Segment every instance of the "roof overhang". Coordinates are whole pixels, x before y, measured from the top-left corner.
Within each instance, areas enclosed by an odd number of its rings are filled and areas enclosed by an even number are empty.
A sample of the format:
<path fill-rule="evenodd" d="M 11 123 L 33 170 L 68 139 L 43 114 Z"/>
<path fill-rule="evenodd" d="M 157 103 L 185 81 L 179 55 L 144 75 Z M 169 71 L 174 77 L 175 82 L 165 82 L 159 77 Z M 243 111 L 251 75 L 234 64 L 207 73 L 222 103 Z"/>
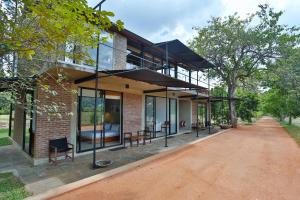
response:
<path fill-rule="evenodd" d="M 201 56 L 197 54 L 188 47 L 182 43 L 182 42 L 177 39 L 174 40 L 165 42 L 158 43 L 154 45 L 156 46 L 164 49 L 168 49 L 168 52 L 182 60 L 183 64 L 187 64 L 190 69 L 193 70 L 201 70 L 215 67 L 214 65 Z"/>
<path fill-rule="evenodd" d="M 134 70 L 115 70 L 106 72 L 106 73 L 124 78 L 130 79 L 160 86 L 164 87 L 181 88 L 185 88 L 201 90 L 205 90 L 206 88 L 186 82 L 182 80 L 171 77 L 149 69 L 136 69 Z"/>

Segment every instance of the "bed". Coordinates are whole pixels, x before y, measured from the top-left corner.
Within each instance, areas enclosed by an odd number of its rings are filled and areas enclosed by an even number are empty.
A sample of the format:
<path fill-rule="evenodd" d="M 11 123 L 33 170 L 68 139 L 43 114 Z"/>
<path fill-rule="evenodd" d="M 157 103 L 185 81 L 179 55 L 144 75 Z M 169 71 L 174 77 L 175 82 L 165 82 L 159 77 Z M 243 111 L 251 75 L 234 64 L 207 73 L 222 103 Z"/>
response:
<path fill-rule="evenodd" d="M 118 141 L 120 138 L 120 125 L 118 124 L 105 124 L 103 133 L 101 133 L 102 131 L 97 130 L 96 132 L 95 141 L 96 143 L 100 143 L 101 137 L 104 137 L 104 141 L 107 142 Z M 82 130 L 79 137 L 80 137 L 80 141 L 88 142 L 89 143 L 93 143 L 94 137 L 94 131 L 92 130 Z"/>

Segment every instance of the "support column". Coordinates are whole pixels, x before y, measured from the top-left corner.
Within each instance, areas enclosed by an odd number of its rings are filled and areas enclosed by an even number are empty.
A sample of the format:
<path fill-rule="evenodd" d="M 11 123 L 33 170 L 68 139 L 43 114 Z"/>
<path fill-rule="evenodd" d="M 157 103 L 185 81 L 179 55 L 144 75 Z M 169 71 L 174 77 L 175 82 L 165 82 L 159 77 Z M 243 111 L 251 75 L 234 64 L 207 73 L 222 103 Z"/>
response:
<path fill-rule="evenodd" d="M 209 73 L 210 71 L 208 67 L 208 77 L 207 75 L 208 81 L 208 118 L 209 124 L 208 122 L 209 128 L 209 135 L 211 132 L 211 108 L 210 93 L 210 77 Z"/>
<path fill-rule="evenodd" d="M 9 136 L 10 137 L 11 137 L 12 127 L 12 115 L 13 105 L 11 102 L 10 106 L 9 121 L 9 134 L 8 132 Z"/>
<path fill-rule="evenodd" d="M 167 139 L 167 135 L 168 121 L 168 114 L 167 109 L 168 108 L 167 105 L 168 98 L 167 100 L 168 96 L 168 92 L 167 94 L 168 90 L 168 87 L 166 87 L 166 91 L 165 96 L 166 100 L 165 98 L 166 111 L 165 115 L 166 114 L 165 129 L 165 147 L 168 147 Z"/>
<path fill-rule="evenodd" d="M 178 67 L 176 62 L 175 64 L 174 73 L 175 73 L 175 77 L 177 80 L 178 76 Z"/>

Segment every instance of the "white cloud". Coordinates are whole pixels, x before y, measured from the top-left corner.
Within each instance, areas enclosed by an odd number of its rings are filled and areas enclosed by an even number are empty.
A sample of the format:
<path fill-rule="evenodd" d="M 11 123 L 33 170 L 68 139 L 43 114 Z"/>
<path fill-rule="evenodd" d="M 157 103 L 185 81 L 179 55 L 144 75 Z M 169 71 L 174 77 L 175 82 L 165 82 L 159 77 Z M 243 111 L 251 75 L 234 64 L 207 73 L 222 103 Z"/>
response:
<path fill-rule="evenodd" d="M 300 0 L 183 0 L 157 0 L 153 1 L 147 0 L 108 0 L 102 5 L 103 9 L 112 11 L 116 14 L 116 18 L 124 21 L 126 28 L 154 42 L 158 42 L 175 39 L 176 38 L 185 43 L 192 38 L 194 31 L 193 33 L 192 26 L 204 26 L 211 16 L 225 16 L 237 12 L 240 16 L 244 17 L 249 13 L 255 12 L 258 8 L 257 6 L 260 4 L 268 3 L 277 10 L 284 10 L 285 12 L 280 22 L 291 25 L 300 25 L 300 13 L 298 10 L 300 6 Z M 92 7 L 97 4 L 98 0 L 87 0 Z"/>

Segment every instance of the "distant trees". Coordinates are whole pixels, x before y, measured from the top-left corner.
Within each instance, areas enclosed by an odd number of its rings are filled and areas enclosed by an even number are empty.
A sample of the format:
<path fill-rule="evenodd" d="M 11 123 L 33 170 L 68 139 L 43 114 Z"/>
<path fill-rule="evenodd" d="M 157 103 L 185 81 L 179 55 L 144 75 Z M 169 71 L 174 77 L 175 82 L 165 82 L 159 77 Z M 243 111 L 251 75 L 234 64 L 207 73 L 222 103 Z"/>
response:
<path fill-rule="evenodd" d="M 227 85 L 228 95 L 230 99 L 236 97 L 236 93 L 238 86 L 269 63 L 273 62 L 277 59 L 282 57 L 283 49 L 289 49 L 297 44 L 298 35 L 296 34 L 297 28 L 279 24 L 279 20 L 283 12 L 276 12 L 267 5 L 260 5 L 259 10 L 243 19 L 236 14 L 228 16 L 223 18 L 219 17 L 214 17 L 209 21 L 207 26 L 203 27 L 195 27 L 197 34 L 190 42 L 190 46 L 198 53 L 204 56 L 216 66 L 211 75 L 218 78 Z M 233 100 L 229 100 L 230 120 L 233 126 L 236 127 L 237 121 L 236 102 Z"/>
<path fill-rule="evenodd" d="M 279 59 L 275 62 L 270 64 L 267 71 L 265 71 L 263 84 L 269 89 L 263 96 L 263 108 L 264 112 L 271 114 L 276 117 L 282 120 L 286 117 L 290 118 L 289 119 L 289 123 L 292 124 L 292 119 L 300 116 L 300 53 L 300 49 L 296 48 L 295 49 L 291 49 L 285 52 L 285 57 Z"/>
<path fill-rule="evenodd" d="M 237 115 L 244 121 L 246 121 L 250 123 L 252 122 L 252 118 L 256 117 L 255 116 L 255 112 L 258 111 L 259 105 L 259 97 L 257 93 L 245 90 L 239 89 L 237 92 L 237 96 L 239 99 L 237 102 Z"/>

